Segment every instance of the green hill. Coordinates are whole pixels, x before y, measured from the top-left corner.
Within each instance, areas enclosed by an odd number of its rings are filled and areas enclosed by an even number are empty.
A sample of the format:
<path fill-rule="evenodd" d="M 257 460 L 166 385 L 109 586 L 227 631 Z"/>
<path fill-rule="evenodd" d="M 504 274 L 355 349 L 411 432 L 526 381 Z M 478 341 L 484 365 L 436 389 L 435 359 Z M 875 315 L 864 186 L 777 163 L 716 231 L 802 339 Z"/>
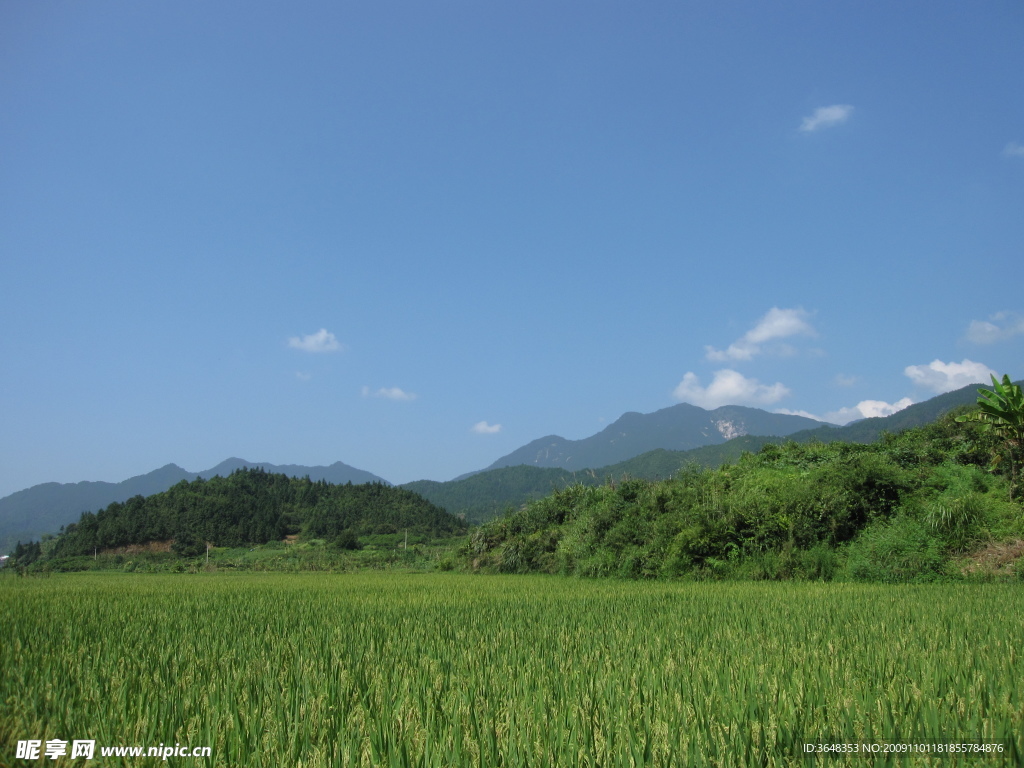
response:
<path fill-rule="evenodd" d="M 123 503 L 115 502 L 97 513 L 85 512 L 78 522 L 67 526 L 48 550 L 54 557 L 90 554 L 95 551 L 154 541 L 209 542 L 216 546 L 235 546 L 266 543 L 293 534 L 319 538 L 350 537 L 403 531 L 436 537 L 462 534 L 468 525 L 411 491 L 378 483 L 337 485 L 245 468 L 225 477 L 182 481 L 166 491 L 147 497 L 136 496 Z"/>
<path fill-rule="evenodd" d="M 815 441 L 767 444 L 757 453 L 745 453 L 737 462 L 711 470 L 693 466 L 662 480 L 627 479 L 598 486 L 575 484 L 531 503 L 476 530 L 462 552 L 466 569 L 514 573 L 543 572 L 588 576 L 782 579 L 793 578 L 912 582 L 962 578 L 965 569 L 956 560 L 987 542 L 1012 542 L 1024 535 L 1024 509 L 1010 499 L 1007 462 L 991 472 L 991 458 L 1002 449 L 1000 441 L 974 423 L 960 424 L 950 414 L 931 424 L 888 436 L 869 444 Z M 1009 577 L 1013 573 L 1001 571 L 990 576 Z"/>

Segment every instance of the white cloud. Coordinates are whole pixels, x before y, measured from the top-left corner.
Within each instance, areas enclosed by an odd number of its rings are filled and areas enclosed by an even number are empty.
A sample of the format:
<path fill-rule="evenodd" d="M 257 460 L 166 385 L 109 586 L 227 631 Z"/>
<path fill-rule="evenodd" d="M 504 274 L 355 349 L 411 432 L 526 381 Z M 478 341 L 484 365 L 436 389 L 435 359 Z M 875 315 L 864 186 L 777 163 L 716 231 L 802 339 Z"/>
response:
<path fill-rule="evenodd" d="M 707 359 L 720 362 L 732 360 L 749 360 L 762 352 L 762 345 L 767 342 L 796 335 L 815 336 L 815 331 L 808 321 L 809 314 L 801 308 L 783 309 L 774 306 L 758 322 L 755 326 L 725 350 L 719 350 L 711 346 L 705 347 Z M 775 351 L 784 356 L 795 354 L 795 350 L 788 345 L 782 344 Z"/>
<path fill-rule="evenodd" d="M 863 416 L 867 418 L 888 416 L 904 409 L 913 404 L 913 401 L 909 397 L 905 397 L 900 400 L 891 404 L 884 401 L 874 400 L 865 400 L 857 404 L 856 408 Z"/>
<path fill-rule="evenodd" d="M 419 396 L 414 393 L 406 392 L 398 387 L 386 388 L 381 388 L 372 392 L 368 386 L 362 387 L 362 395 L 365 397 L 371 397 L 382 398 L 401 401 L 410 401 L 414 400 Z"/>
<path fill-rule="evenodd" d="M 951 362 L 945 363 L 937 359 L 927 365 L 907 366 L 904 372 L 914 383 L 940 394 L 962 388 L 973 383 L 984 383 L 989 381 L 991 375 L 995 375 L 995 371 L 980 363 L 965 359 L 960 363 Z"/>
<path fill-rule="evenodd" d="M 970 341 L 980 344 L 990 344 L 1005 340 L 1024 333 L 1024 317 L 1012 312 L 1000 312 L 990 316 L 989 321 L 972 321 L 968 328 L 967 337 Z"/>
<path fill-rule="evenodd" d="M 849 118 L 853 111 L 854 106 L 843 104 L 838 104 L 817 108 L 811 116 L 803 118 L 799 131 L 806 132 L 812 132 L 825 127 L 829 127 L 843 123 Z"/>
<path fill-rule="evenodd" d="M 877 400 L 865 400 L 852 407 L 847 407 L 825 414 L 823 420 L 832 423 L 842 425 L 858 419 L 889 416 L 913 404 L 911 398 L 903 398 L 894 403 Z"/>
<path fill-rule="evenodd" d="M 837 374 L 834 378 L 835 385 L 841 387 L 853 387 L 859 380 L 857 376 L 853 376 L 842 374 Z"/>
<path fill-rule="evenodd" d="M 1004 147 L 1003 155 L 1007 157 L 1011 157 L 1024 158 L 1024 145 L 1017 144 L 1016 142 L 1011 142 Z"/>
<path fill-rule="evenodd" d="M 799 334 L 808 335 L 814 335 L 814 329 L 806 322 L 807 314 L 803 309 L 780 309 L 774 306 L 745 337 L 749 341 L 755 343 L 762 343 L 771 339 L 787 337 Z"/>
<path fill-rule="evenodd" d="M 340 350 L 341 346 L 334 335 L 322 327 L 320 330 L 315 333 L 301 337 L 290 337 L 288 341 L 288 346 L 308 352 L 316 353 L 331 352 Z"/>
<path fill-rule="evenodd" d="M 904 372 L 915 384 L 940 394 L 962 388 L 973 383 L 985 383 L 993 371 L 983 364 L 966 359 L 959 363 L 936 360 L 927 365 L 906 366 Z M 864 400 L 851 407 L 845 407 L 826 413 L 821 418 L 805 412 L 781 411 L 776 412 L 796 413 L 836 424 L 844 425 L 857 419 L 889 416 L 915 403 L 911 398 L 905 397 L 893 403 L 879 400 Z M 840 375 L 834 379 L 839 386 L 848 386 L 854 383 L 854 378 Z"/>
<path fill-rule="evenodd" d="M 472 426 L 470 430 L 478 434 L 494 434 L 499 432 L 502 428 L 501 424 L 490 425 L 485 421 L 480 421 Z"/>
<path fill-rule="evenodd" d="M 750 360 L 754 355 L 760 351 L 758 348 L 743 344 L 741 340 L 732 344 L 725 350 L 721 350 L 709 345 L 705 347 L 707 359 L 716 362 L 725 362 L 731 360 Z"/>
<path fill-rule="evenodd" d="M 724 369 L 715 372 L 713 380 L 706 388 L 701 386 L 698 376 L 691 372 L 686 373 L 678 386 L 674 390 L 673 395 L 676 399 L 709 409 L 728 404 L 762 406 L 776 402 L 789 394 L 790 390 L 780 383 L 769 386 L 760 384 L 756 379 L 748 378 L 733 370 Z"/>
<path fill-rule="evenodd" d="M 802 410 L 776 409 L 775 413 L 801 416 L 833 424 L 844 425 L 852 421 L 866 418 L 887 416 L 897 412 L 913 404 L 911 398 L 904 398 L 894 403 L 876 400 L 865 400 L 852 407 L 844 407 L 821 416 Z"/>
<path fill-rule="evenodd" d="M 809 412 L 802 410 L 777 409 L 773 412 L 779 414 L 801 416 L 807 418 L 813 419 L 818 421 L 822 421 L 821 417 L 819 417 Z"/>
<path fill-rule="evenodd" d="M 312 376 L 310 373 L 300 371 L 295 374 L 297 379 L 304 382 L 311 380 Z"/>

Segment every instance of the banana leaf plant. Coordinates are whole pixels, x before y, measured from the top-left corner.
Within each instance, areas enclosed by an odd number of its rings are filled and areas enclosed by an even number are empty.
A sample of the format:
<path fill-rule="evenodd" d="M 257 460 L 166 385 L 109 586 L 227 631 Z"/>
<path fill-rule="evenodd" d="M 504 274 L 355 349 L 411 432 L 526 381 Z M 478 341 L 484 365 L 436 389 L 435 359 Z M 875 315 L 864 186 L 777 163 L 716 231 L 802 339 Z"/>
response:
<path fill-rule="evenodd" d="M 1001 382 L 991 375 L 992 389 L 979 389 L 978 410 L 956 420 L 960 422 L 976 421 L 999 437 L 1003 442 L 1010 464 L 1010 496 L 1014 497 L 1016 490 L 1016 468 L 1024 451 L 1024 394 L 1021 387 L 1011 382 L 1009 376 L 1004 374 Z"/>

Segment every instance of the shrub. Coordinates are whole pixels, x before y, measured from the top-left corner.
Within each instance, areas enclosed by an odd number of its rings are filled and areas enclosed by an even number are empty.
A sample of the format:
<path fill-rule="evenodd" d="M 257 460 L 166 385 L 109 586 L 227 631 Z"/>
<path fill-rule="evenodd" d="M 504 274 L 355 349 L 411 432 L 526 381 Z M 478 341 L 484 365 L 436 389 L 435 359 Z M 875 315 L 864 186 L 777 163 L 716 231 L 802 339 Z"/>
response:
<path fill-rule="evenodd" d="M 206 544 L 200 537 L 190 530 L 184 530 L 178 534 L 171 546 L 173 552 L 181 557 L 195 557 L 204 553 L 206 549 Z"/>
<path fill-rule="evenodd" d="M 945 574 L 945 559 L 943 555 L 943 542 L 928 529 L 925 523 L 908 515 L 900 515 L 890 521 L 879 521 L 866 528 L 850 548 L 847 563 L 848 573 L 854 580 L 887 582 L 891 583 L 935 581 Z"/>
<path fill-rule="evenodd" d="M 359 550 L 362 546 L 355 532 L 351 529 L 345 529 L 340 532 L 331 542 L 335 548 L 348 551 Z"/>
<path fill-rule="evenodd" d="M 820 510 L 818 525 L 818 536 L 835 544 L 850 541 L 866 525 L 874 521 L 891 517 L 902 501 L 904 496 L 913 486 L 909 473 L 882 455 L 859 453 L 836 461 L 818 469 L 814 476 L 815 492 Z"/>

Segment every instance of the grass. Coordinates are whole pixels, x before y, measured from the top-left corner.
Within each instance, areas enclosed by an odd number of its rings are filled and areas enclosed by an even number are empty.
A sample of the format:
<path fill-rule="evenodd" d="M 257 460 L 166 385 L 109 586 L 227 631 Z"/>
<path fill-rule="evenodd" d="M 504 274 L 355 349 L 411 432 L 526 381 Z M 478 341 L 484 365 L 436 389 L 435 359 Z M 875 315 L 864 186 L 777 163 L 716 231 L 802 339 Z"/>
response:
<path fill-rule="evenodd" d="M 0 578 L 0 765 L 30 765 L 13 758 L 18 739 L 95 739 L 98 745 L 180 744 L 213 747 L 213 758 L 123 759 L 123 765 L 328 766 L 452 766 L 805 765 L 801 746 L 807 742 L 997 741 L 1007 750 L 1002 757 L 879 759 L 828 756 L 821 765 L 1014 764 L 1024 752 L 1024 622 L 1024 590 L 1015 585 L 962 584 L 901 586 L 803 583 L 651 583 L 438 573 L 276 574 L 222 572 L 172 575 L 56 574 L 47 578 Z"/>
<path fill-rule="evenodd" d="M 466 536 L 435 538 L 411 534 L 407 538 L 402 534 L 381 534 L 360 537 L 360 549 L 346 550 L 322 539 L 301 540 L 296 537 L 254 546 L 228 547 L 212 547 L 209 553 L 189 558 L 181 557 L 172 552 L 170 541 L 143 546 L 137 545 L 99 552 L 96 557 L 83 555 L 36 561 L 29 567 L 30 573 L 92 571 L 96 572 L 171 573 L 228 570 L 295 572 L 309 571 L 338 573 L 365 570 L 391 570 L 413 572 L 426 572 L 451 569 L 455 549 L 466 541 Z"/>

